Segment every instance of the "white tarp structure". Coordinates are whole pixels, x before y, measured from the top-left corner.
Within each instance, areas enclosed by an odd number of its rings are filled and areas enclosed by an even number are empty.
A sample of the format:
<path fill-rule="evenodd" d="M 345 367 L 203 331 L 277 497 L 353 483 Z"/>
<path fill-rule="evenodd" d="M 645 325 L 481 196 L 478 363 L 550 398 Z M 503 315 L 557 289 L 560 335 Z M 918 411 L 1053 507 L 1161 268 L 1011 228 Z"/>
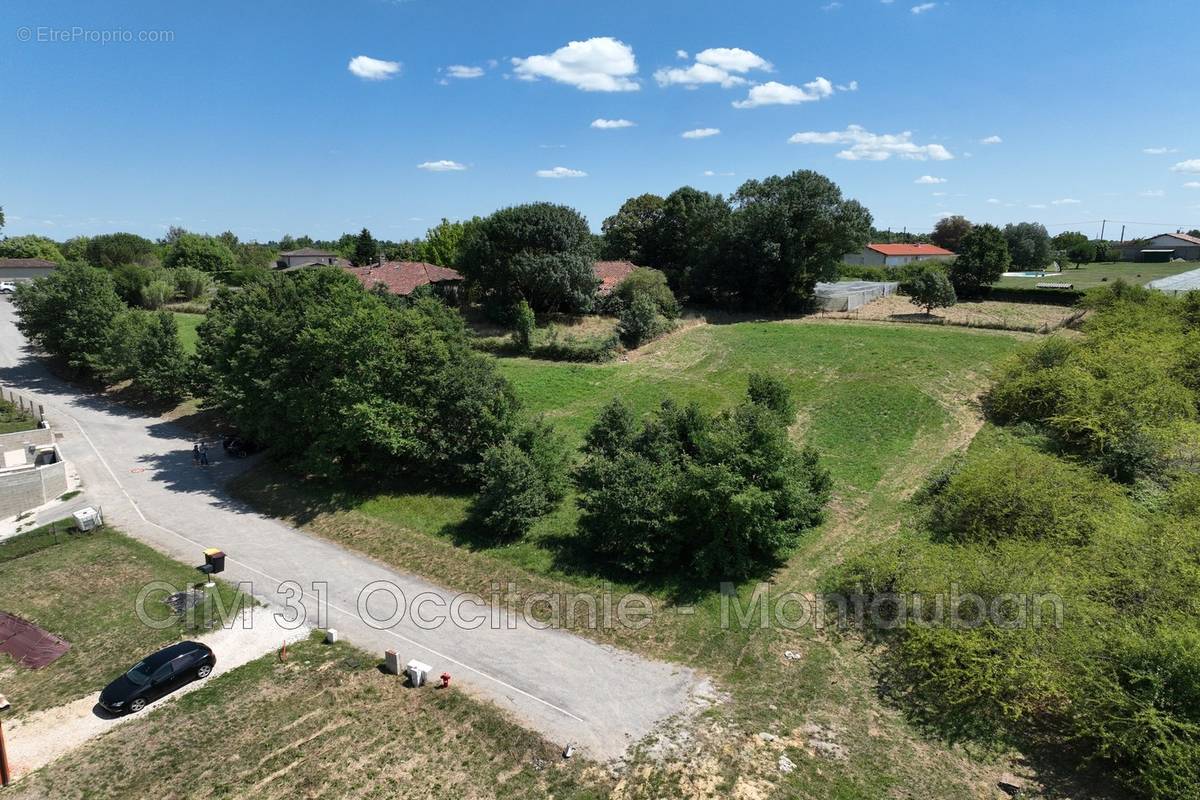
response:
<path fill-rule="evenodd" d="M 1175 275 L 1154 280 L 1146 284 L 1146 288 L 1159 290 L 1171 295 L 1178 295 L 1189 291 L 1200 290 L 1200 268 Z"/>
<path fill-rule="evenodd" d="M 815 302 L 818 308 L 827 311 L 849 311 L 854 310 L 876 299 L 893 294 L 898 286 L 898 282 L 845 281 L 830 283 L 817 283 L 815 290 Z"/>

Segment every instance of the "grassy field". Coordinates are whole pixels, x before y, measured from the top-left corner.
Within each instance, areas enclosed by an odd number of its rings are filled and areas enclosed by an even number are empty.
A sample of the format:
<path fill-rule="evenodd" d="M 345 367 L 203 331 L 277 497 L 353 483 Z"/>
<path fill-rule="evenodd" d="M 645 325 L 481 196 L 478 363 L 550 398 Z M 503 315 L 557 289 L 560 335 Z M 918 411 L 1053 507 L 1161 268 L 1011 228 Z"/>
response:
<path fill-rule="evenodd" d="M 424 798 L 598 798 L 608 796 L 614 780 L 582 759 L 563 760 L 556 748 L 513 724 L 497 708 L 473 701 L 460 690 L 408 689 L 398 678 L 381 673 L 372 658 L 343 644 L 329 646 L 311 640 L 292 647 L 286 664 L 271 655 L 213 679 L 207 686 L 155 710 L 65 756 L 6 791 L 16 798 L 240 797 L 267 798 L 419 797 Z"/>
<path fill-rule="evenodd" d="M 71 649 L 57 661 L 38 671 L 18 667 L 9 656 L 0 656 L 0 685 L 17 715 L 63 704 L 103 688 L 113 677 L 145 655 L 196 630 L 182 621 L 159 631 L 140 623 L 134 610 L 140 588 L 153 581 L 166 581 L 181 590 L 195 583 L 198 573 L 109 528 L 88 534 L 53 533 L 48 529 L 40 529 L 0 542 L 0 609 L 31 621 L 71 643 Z M 223 584 L 217 584 L 228 609 L 233 607 L 234 589 Z M 171 614 L 163 604 L 151 602 L 157 620 Z"/>
<path fill-rule="evenodd" d="M 1077 270 L 1067 263 L 1061 274 L 1042 278 L 1005 277 L 994 285 L 998 288 L 1035 288 L 1038 283 L 1050 282 L 1057 283 L 1072 283 L 1076 289 L 1086 289 L 1122 278 L 1128 282 L 1141 285 L 1152 280 L 1185 272 L 1200 266 L 1196 262 L 1176 263 L 1100 262 L 1086 265 Z"/>
<path fill-rule="evenodd" d="M 876 695 L 870 654 L 857 639 L 835 636 L 827 629 L 721 625 L 722 599 L 712 586 L 681 596 L 674 587 L 631 587 L 576 560 L 571 544 L 576 512 L 570 500 L 522 541 L 498 548 L 478 539 L 466 524 L 468 498 L 421 491 L 369 495 L 300 485 L 290 476 L 259 471 L 234 486 L 240 495 L 321 535 L 453 588 L 488 593 L 493 580 L 514 583 L 507 600 L 515 605 L 534 592 L 643 589 L 651 595 L 654 623 L 640 630 L 618 627 L 578 631 L 598 640 L 703 668 L 729 698 L 711 710 L 659 761 L 663 743 L 642 750 L 612 792 L 620 797 L 729 796 L 798 798 L 959 797 L 992 796 L 998 774 L 1013 767 L 1001 754 L 970 754 L 944 742 L 928 740 Z M 771 592 L 813 592 L 829 566 L 892 533 L 908 511 L 904 499 L 935 464 L 970 441 L 981 422 L 973 401 L 991 367 L 1028 337 L 1006 333 L 945 327 L 803 321 L 689 326 L 635 353 L 629 361 L 603 365 L 556 364 L 516 358 L 500 362 L 529 409 L 544 413 L 577 444 L 606 402 L 618 395 L 645 412 L 666 396 L 712 409 L 727 407 L 742 397 L 750 370 L 766 370 L 786 381 L 801 408 L 792 435 L 819 448 L 837 483 L 829 520 L 807 536 L 785 567 L 768 577 Z M 755 585 L 740 586 L 738 600 L 746 605 Z M 789 774 L 778 769 L 780 755 L 797 765 Z"/>
<path fill-rule="evenodd" d="M 180 339 L 184 349 L 189 354 L 195 353 L 198 339 L 197 327 L 205 320 L 205 315 L 191 313 L 173 312 L 178 326 Z"/>
<path fill-rule="evenodd" d="M 33 416 L 21 410 L 14 404 L 4 400 L 0 400 L 0 434 L 28 430 L 36 427 L 37 421 Z"/>

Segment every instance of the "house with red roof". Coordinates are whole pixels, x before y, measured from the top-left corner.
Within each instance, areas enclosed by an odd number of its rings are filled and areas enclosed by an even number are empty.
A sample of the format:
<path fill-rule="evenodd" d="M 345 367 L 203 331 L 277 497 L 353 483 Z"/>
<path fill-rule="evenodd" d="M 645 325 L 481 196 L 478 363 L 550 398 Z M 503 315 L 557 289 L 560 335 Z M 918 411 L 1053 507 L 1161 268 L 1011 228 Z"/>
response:
<path fill-rule="evenodd" d="M 408 261 L 382 261 L 362 267 L 342 266 L 344 270 L 358 279 L 368 291 L 380 286 L 391 295 L 408 296 L 420 286 L 431 285 L 447 300 L 457 301 L 460 288 L 464 281 L 463 275 L 455 270 L 424 262 Z"/>
<path fill-rule="evenodd" d="M 895 244 L 873 243 L 865 246 L 861 252 L 851 253 L 843 257 L 843 262 L 850 265 L 863 266 L 879 266 L 894 267 L 925 260 L 947 260 L 956 257 L 953 252 L 931 244 L 918 243 L 910 244 Z"/>
<path fill-rule="evenodd" d="M 601 296 L 610 294 L 627 276 L 639 267 L 628 260 L 619 260 L 615 261 L 596 261 L 593 266 L 596 277 L 601 281 L 596 293 Z"/>

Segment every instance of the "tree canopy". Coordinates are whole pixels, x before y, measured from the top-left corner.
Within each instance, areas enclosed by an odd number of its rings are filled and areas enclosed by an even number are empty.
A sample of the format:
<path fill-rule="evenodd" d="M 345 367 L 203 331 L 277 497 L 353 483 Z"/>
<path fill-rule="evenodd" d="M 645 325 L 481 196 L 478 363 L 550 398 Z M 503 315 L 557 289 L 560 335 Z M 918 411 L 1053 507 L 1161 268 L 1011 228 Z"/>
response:
<path fill-rule="evenodd" d="M 1052 258 L 1051 241 L 1046 228 L 1040 223 L 1023 222 L 1006 225 L 1003 232 L 1013 265 L 1020 268 L 1033 270 L 1040 269 L 1049 264 Z"/>
<path fill-rule="evenodd" d="M 469 282 L 478 287 L 486 303 L 494 310 L 508 311 L 520 299 L 525 299 L 536 312 L 555 311 L 583 312 L 591 309 L 598 282 L 593 267 L 595 256 L 587 223 L 577 211 L 566 206 L 544 203 L 533 203 L 499 210 L 483 220 L 464 243 L 459 265 Z"/>
<path fill-rule="evenodd" d="M 84 257 L 91 266 L 109 269 L 128 264 L 135 264 L 147 267 L 158 265 L 158 247 L 150 240 L 132 233 L 118 232 L 94 236 L 87 240 L 84 250 Z"/>
<path fill-rule="evenodd" d="M 367 228 L 363 228 L 354 240 L 353 248 L 350 260 L 353 265 L 359 267 L 370 265 L 377 261 L 379 254 L 378 245 L 370 232 Z"/>
<path fill-rule="evenodd" d="M 162 263 L 168 268 L 190 268 L 213 274 L 225 274 L 235 267 L 235 257 L 228 247 L 216 238 L 184 232 L 176 235 L 167 247 Z"/>
<path fill-rule="evenodd" d="M 45 277 L 18 286 L 12 300 L 18 315 L 17 326 L 26 337 L 52 355 L 63 359 L 72 368 L 83 371 L 93 371 L 99 366 L 115 318 L 126 308 L 116 293 L 111 275 L 106 271 L 74 262 L 60 267 Z"/>
<path fill-rule="evenodd" d="M 973 226 L 971 222 L 961 215 L 954 215 L 939 219 L 930 236 L 932 243 L 943 248 L 957 253 L 963 237 L 970 231 Z"/>
<path fill-rule="evenodd" d="M 237 292 L 222 290 L 200 328 L 198 354 L 202 369 L 202 394 L 250 438 L 273 447 L 314 473 L 329 475 L 368 471 L 379 478 L 401 473 L 462 483 L 471 482 L 484 451 L 504 440 L 513 429 L 518 405 L 511 388 L 489 358 L 473 351 L 461 318 L 436 300 L 424 298 L 400 308 L 363 289 L 353 277 L 335 268 L 266 275 Z"/>
<path fill-rule="evenodd" d="M 657 195 L 648 193 L 627 199 L 616 214 L 605 219 L 602 224 L 603 240 L 603 256 L 608 259 L 627 259 L 636 264 L 657 266 L 654 239 L 659 231 L 665 200 Z"/>
<path fill-rule="evenodd" d="M 35 235 L 23 235 L 0 240 L 0 257 L 9 258 L 35 258 L 47 260 L 60 264 L 64 263 L 65 259 L 56 243 L 51 239 Z"/>
<path fill-rule="evenodd" d="M 975 227 L 965 235 L 960 243 L 958 254 L 950 268 L 949 277 L 959 297 L 978 297 L 985 287 L 989 286 L 1001 278 L 1003 273 L 1009 267 L 1010 259 L 1006 238 L 998 227 L 988 224 L 982 224 Z"/>

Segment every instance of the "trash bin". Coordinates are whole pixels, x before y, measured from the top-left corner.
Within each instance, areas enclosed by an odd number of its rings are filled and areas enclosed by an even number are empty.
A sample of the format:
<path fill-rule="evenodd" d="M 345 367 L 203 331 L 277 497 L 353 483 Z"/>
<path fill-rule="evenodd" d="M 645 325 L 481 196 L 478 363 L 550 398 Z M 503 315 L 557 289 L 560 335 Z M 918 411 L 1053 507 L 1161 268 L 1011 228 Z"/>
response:
<path fill-rule="evenodd" d="M 103 525 L 102 513 L 99 509 L 92 507 L 87 507 L 73 513 L 73 517 L 75 521 L 75 527 L 82 532 L 87 532 L 96 529 Z"/>
<path fill-rule="evenodd" d="M 406 671 L 411 684 L 414 688 L 422 686 L 432 669 L 430 665 L 424 663 L 416 660 L 410 660 L 406 666 Z"/>
<path fill-rule="evenodd" d="M 221 550 L 214 548 L 204 550 L 205 560 L 205 565 L 213 568 L 209 571 L 205 571 L 209 574 L 216 574 L 224 571 L 226 554 Z"/>

